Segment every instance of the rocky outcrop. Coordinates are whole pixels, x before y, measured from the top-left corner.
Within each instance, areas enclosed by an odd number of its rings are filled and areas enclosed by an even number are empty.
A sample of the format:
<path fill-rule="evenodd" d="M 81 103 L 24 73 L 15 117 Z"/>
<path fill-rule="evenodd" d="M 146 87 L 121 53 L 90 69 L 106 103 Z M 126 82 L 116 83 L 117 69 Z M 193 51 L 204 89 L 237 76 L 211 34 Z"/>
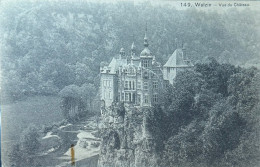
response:
<path fill-rule="evenodd" d="M 156 144 L 152 134 L 150 133 L 149 124 L 147 120 L 152 111 L 150 108 L 137 108 L 133 106 L 129 105 L 124 105 L 122 103 L 114 104 L 110 108 L 101 107 L 102 119 L 102 126 L 101 131 L 102 141 L 98 165 L 100 167 L 152 167 L 158 166 L 157 163 L 158 160 L 155 149 Z"/>

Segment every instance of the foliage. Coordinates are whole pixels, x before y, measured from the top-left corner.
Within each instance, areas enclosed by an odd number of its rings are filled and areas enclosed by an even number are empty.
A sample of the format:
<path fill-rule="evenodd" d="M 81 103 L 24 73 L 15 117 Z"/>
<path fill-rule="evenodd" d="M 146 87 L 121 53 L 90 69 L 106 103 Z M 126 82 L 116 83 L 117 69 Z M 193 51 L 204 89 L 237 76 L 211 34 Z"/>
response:
<path fill-rule="evenodd" d="M 165 112 L 169 114 L 169 118 L 165 118 L 161 131 L 164 129 L 172 130 L 164 140 L 164 149 L 162 155 L 161 166 L 214 166 L 218 167 L 227 166 L 255 166 L 260 160 L 259 133 L 257 132 L 259 129 L 259 97 L 260 87 L 259 83 L 260 75 L 259 71 L 255 68 L 247 68 L 235 67 L 229 64 L 220 64 L 213 59 L 195 65 L 194 71 L 187 71 L 178 74 L 177 79 L 171 92 L 166 94 L 167 98 L 172 100 L 171 104 L 167 106 L 163 103 Z"/>
<path fill-rule="evenodd" d="M 11 164 L 11 166 L 17 167 L 24 166 L 34 166 L 36 162 L 35 160 L 37 152 L 40 147 L 39 136 L 39 134 L 35 126 L 35 125 L 30 124 L 22 133 L 19 143 L 14 144 L 8 156 L 9 156 Z"/>
<path fill-rule="evenodd" d="M 22 161 L 22 151 L 20 149 L 20 145 L 18 144 L 14 144 L 9 154 L 8 154 L 11 164 L 12 167 L 20 166 L 22 164 L 20 164 Z"/>
<path fill-rule="evenodd" d="M 21 150 L 22 150 L 28 154 L 32 154 L 31 155 L 36 153 L 39 147 L 40 147 L 39 136 L 37 129 L 35 125 L 29 125 L 23 132 L 21 136 L 20 142 L 21 144 Z"/>
<path fill-rule="evenodd" d="M 72 85 L 66 86 L 59 92 L 59 94 L 62 98 L 61 106 L 64 118 L 70 120 L 68 119 L 73 119 L 83 117 L 86 115 L 87 111 L 87 110 L 91 110 L 93 109 L 92 104 L 93 98 L 95 95 L 96 89 L 94 85 L 92 84 L 86 84 L 88 83 L 84 84 L 80 87 L 76 85 Z"/>
<path fill-rule="evenodd" d="M 207 84 L 205 85 L 207 89 L 209 89 L 213 91 L 215 93 L 220 93 L 224 96 L 226 97 L 228 95 L 228 91 L 227 86 L 228 88 L 228 83 L 227 83 L 231 75 L 232 75 L 238 72 L 239 71 L 239 67 L 238 69 L 233 66 L 229 64 L 220 64 L 213 58 L 208 58 L 208 59 L 205 63 L 201 64 L 201 63 L 196 64 L 195 69 L 198 72 L 202 74 L 203 78 Z"/>

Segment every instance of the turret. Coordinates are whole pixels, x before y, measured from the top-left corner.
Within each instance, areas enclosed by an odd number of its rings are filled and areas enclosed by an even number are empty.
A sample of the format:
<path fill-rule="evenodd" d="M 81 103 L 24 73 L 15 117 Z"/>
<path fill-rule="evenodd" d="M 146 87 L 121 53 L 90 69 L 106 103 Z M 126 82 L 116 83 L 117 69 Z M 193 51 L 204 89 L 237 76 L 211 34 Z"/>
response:
<path fill-rule="evenodd" d="M 151 68 L 152 64 L 152 61 L 153 57 L 151 52 L 148 48 L 149 44 L 148 45 L 147 31 L 147 27 L 146 27 L 144 39 L 144 46 L 145 48 L 143 50 L 140 55 L 142 67 L 149 68 Z"/>
<path fill-rule="evenodd" d="M 144 46 L 147 47 L 149 46 L 147 35 L 146 33 L 147 29 L 146 28 L 144 39 Z"/>
<path fill-rule="evenodd" d="M 133 42 L 131 46 L 131 64 L 136 65 L 134 66 L 139 66 L 140 59 L 141 58 L 136 55 L 136 48 L 134 42 Z"/>
<path fill-rule="evenodd" d="M 120 53 L 119 55 L 119 59 L 121 59 L 125 56 L 125 52 L 124 48 L 121 48 L 119 53 Z"/>
<path fill-rule="evenodd" d="M 176 76 L 179 72 L 189 68 L 193 67 L 193 65 L 188 59 L 187 61 L 186 48 L 187 44 L 183 45 L 181 41 L 179 41 L 176 37 L 175 41 L 176 49 L 173 53 L 169 58 L 168 60 L 163 67 L 163 76 L 164 80 L 168 80 L 170 84 L 173 84 L 174 80 Z"/>

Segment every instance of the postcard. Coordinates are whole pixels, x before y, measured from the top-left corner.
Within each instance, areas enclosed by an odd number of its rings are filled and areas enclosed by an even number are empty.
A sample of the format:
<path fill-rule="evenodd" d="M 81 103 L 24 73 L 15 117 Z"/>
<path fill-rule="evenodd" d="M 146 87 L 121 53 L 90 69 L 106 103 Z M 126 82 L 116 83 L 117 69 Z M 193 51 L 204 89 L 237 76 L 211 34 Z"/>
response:
<path fill-rule="evenodd" d="M 260 113 L 260 1 L 215 1 L 131 0 L 79 0 L 48 1 L 34 0 L 1 0 L 0 5 L 0 46 L 1 144 L 1 162 L 3 167 L 135 167 L 254 167 L 260 166 Z"/>

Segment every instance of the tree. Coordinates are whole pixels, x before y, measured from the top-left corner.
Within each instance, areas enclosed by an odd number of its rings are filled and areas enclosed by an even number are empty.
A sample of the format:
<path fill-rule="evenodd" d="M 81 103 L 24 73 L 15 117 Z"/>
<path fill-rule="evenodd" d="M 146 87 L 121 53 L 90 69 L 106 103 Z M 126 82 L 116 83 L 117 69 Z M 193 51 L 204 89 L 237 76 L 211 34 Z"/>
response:
<path fill-rule="evenodd" d="M 92 104 L 93 101 L 95 97 L 97 91 L 95 86 L 93 84 L 89 83 L 87 83 L 83 84 L 80 88 L 81 93 L 80 94 L 82 95 L 80 95 L 83 102 L 89 110 L 92 110 L 93 109 Z"/>
<path fill-rule="evenodd" d="M 259 71 L 257 76 L 257 72 L 256 68 L 251 68 L 249 69 L 244 69 L 240 72 L 233 75 L 232 75 L 228 81 L 228 92 L 230 95 L 228 98 L 228 99 L 233 106 L 237 108 L 243 107 L 241 108 L 245 109 L 246 106 L 250 110 L 258 100 L 258 97 L 257 99 L 258 94 L 257 90 L 259 89 L 256 81 L 259 80 Z M 255 81 L 254 82 L 254 83 L 251 82 Z M 252 103 L 254 104 L 249 104 Z"/>
<path fill-rule="evenodd" d="M 209 117 L 207 121 L 203 132 L 201 138 L 202 136 L 203 146 L 203 153 L 205 157 L 205 159 L 208 164 L 212 164 L 218 159 L 222 157 L 227 150 L 231 150 L 237 147 L 239 143 L 240 139 L 240 138 L 245 127 L 245 122 L 226 100 L 222 100 L 215 104 L 209 112 Z"/>
<path fill-rule="evenodd" d="M 35 125 L 29 125 L 22 133 L 20 140 L 21 146 L 21 150 L 25 153 L 29 155 L 34 155 L 40 147 L 39 136 L 37 129 Z"/>
<path fill-rule="evenodd" d="M 64 87 L 59 93 L 59 94 L 62 98 L 62 106 L 61 104 L 63 114 L 66 119 L 69 119 L 75 117 L 78 111 L 78 107 L 80 99 L 80 87 L 79 87 L 75 85 L 71 85 Z"/>
<path fill-rule="evenodd" d="M 20 146 L 17 142 L 14 146 L 13 145 L 9 154 L 8 154 L 10 161 L 11 164 L 9 164 L 13 167 L 18 167 L 22 165 L 23 159 L 22 155 L 23 153 L 21 149 L 20 151 Z"/>
<path fill-rule="evenodd" d="M 14 144 L 11 149 L 10 153 L 8 154 L 10 161 L 10 165 L 14 167 L 27 166 L 40 166 L 38 165 L 40 164 L 36 165 L 37 157 L 35 156 L 38 152 L 39 147 L 40 149 L 39 135 L 38 131 L 36 127 L 37 126 L 30 124 L 22 133 L 19 143 Z"/>
<path fill-rule="evenodd" d="M 179 132 L 179 133 L 175 135 L 170 137 L 165 143 L 165 148 L 163 152 L 163 160 L 161 166 L 200 166 L 201 158 L 200 156 L 204 157 L 203 156 L 202 146 L 202 142 L 200 139 L 201 132 L 203 129 L 203 124 L 197 120 L 194 120 L 186 126 L 183 126 Z"/>
<path fill-rule="evenodd" d="M 258 113 L 259 113 L 260 108 L 260 104 L 258 104 L 250 111 L 252 115 L 248 118 L 251 118 L 247 120 L 247 124 L 243 133 L 240 139 L 239 145 L 234 149 L 226 152 L 224 157 L 220 164 L 220 166 L 228 166 L 226 167 L 233 166 L 243 167 L 246 166 L 258 166 L 260 161 L 259 154 L 260 156 L 260 145 L 259 141 L 260 135 L 259 131 L 260 129 L 259 125 L 260 117 Z"/>
<path fill-rule="evenodd" d="M 201 74 L 194 71 L 185 71 L 180 73 L 176 76 L 176 77 L 173 91 L 171 92 L 172 96 L 171 100 L 172 98 L 171 105 L 166 109 L 169 113 L 169 126 L 171 127 L 172 131 L 173 134 L 177 132 L 179 128 L 180 127 L 186 125 L 198 114 L 194 108 L 196 98 L 194 97 L 200 92 L 201 86 L 205 83 L 203 82 Z"/>
<path fill-rule="evenodd" d="M 224 97 L 228 96 L 228 81 L 231 75 L 232 75 L 238 72 L 240 68 L 236 68 L 232 65 L 228 64 L 219 64 L 214 58 L 210 57 L 207 58 L 205 58 L 204 63 L 199 63 L 195 65 L 195 71 L 201 73 L 203 77 L 203 78 L 207 84 L 206 87 L 207 89 L 211 89 L 214 93 L 221 93 Z"/>

